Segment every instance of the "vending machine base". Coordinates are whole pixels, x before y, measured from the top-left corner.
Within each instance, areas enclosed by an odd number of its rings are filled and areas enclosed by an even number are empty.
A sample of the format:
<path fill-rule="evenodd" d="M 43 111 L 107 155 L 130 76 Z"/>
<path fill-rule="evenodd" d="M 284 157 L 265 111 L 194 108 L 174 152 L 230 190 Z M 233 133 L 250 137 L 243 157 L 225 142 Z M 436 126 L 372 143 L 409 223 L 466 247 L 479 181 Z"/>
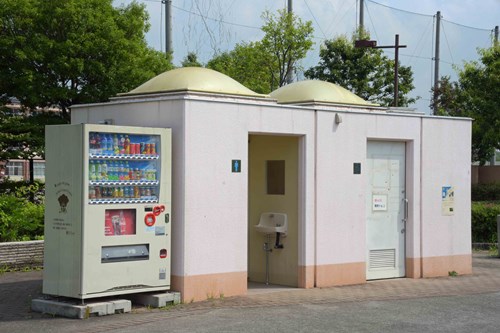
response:
<path fill-rule="evenodd" d="M 84 304 L 78 304 L 78 300 L 72 299 L 46 297 L 48 298 L 33 299 L 31 306 L 32 311 L 57 316 L 75 319 L 86 319 L 93 316 L 102 316 L 116 314 L 127 313 L 131 311 L 131 301 L 126 299 L 121 299 L 101 301 L 94 301 Z"/>
<path fill-rule="evenodd" d="M 180 303 L 181 295 L 179 292 L 173 292 L 170 291 L 158 293 L 159 292 L 141 293 L 122 295 L 120 299 L 108 298 L 93 299 L 90 301 L 85 301 L 72 298 L 45 296 L 43 298 L 33 299 L 31 306 L 32 311 L 57 316 L 75 319 L 85 319 L 95 316 L 101 316 L 126 313 L 131 312 L 132 304 L 145 306 L 151 308 L 162 308 L 171 305 L 176 305 Z"/>

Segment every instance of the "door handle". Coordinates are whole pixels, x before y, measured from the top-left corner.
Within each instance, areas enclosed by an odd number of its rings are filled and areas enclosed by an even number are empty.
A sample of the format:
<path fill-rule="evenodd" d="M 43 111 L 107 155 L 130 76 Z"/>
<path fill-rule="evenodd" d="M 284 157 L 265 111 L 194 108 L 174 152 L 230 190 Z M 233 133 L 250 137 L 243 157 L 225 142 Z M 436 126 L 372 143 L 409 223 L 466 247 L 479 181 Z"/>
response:
<path fill-rule="evenodd" d="M 405 222 L 406 223 L 408 219 L 409 209 L 409 200 L 406 198 L 403 199 L 404 205 L 404 215 L 403 222 Z"/>

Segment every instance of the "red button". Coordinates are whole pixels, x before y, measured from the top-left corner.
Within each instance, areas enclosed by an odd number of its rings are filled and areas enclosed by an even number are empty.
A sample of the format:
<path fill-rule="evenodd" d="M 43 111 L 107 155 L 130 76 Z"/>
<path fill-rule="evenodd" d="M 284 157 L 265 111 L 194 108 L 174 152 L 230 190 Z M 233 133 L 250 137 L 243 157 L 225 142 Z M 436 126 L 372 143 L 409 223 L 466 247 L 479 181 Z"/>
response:
<path fill-rule="evenodd" d="M 155 223 L 156 219 L 154 214 L 153 213 L 149 213 L 145 215 L 144 221 L 147 226 L 153 226 Z"/>

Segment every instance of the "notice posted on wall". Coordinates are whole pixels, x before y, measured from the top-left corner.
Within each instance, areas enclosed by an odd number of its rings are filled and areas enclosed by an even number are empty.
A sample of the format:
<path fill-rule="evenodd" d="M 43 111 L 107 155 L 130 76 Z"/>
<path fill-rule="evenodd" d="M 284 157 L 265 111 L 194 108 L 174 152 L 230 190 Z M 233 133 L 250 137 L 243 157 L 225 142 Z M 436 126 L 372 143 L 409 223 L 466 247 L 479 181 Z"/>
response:
<path fill-rule="evenodd" d="M 107 209 L 105 212 L 105 236 L 111 236 L 132 235 L 136 234 L 136 209 Z"/>
<path fill-rule="evenodd" d="M 387 195 L 379 195 L 373 194 L 372 199 L 372 210 L 375 211 L 387 211 Z"/>
<path fill-rule="evenodd" d="M 454 187 L 452 186 L 442 186 L 442 215 L 447 216 L 455 215 L 454 214 Z"/>

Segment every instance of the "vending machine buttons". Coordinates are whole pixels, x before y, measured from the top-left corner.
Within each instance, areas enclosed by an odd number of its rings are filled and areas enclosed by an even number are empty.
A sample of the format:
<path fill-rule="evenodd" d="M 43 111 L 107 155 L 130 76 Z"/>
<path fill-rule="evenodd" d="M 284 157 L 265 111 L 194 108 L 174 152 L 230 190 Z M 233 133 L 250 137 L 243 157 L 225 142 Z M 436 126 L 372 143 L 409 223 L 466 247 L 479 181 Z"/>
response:
<path fill-rule="evenodd" d="M 163 207 L 163 211 L 161 206 L 154 206 L 153 210 L 153 214 L 156 216 L 159 216 L 161 212 L 165 211 L 164 210 L 164 205 Z"/>
<path fill-rule="evenodd" d="M 146 213 L 144 220 L 146 225 L 149 226 L 149 227 L 154 225 L 156 220 L 156 218 L 154 214 L 152 213 L 148 213 L 147 215 Z"/>

